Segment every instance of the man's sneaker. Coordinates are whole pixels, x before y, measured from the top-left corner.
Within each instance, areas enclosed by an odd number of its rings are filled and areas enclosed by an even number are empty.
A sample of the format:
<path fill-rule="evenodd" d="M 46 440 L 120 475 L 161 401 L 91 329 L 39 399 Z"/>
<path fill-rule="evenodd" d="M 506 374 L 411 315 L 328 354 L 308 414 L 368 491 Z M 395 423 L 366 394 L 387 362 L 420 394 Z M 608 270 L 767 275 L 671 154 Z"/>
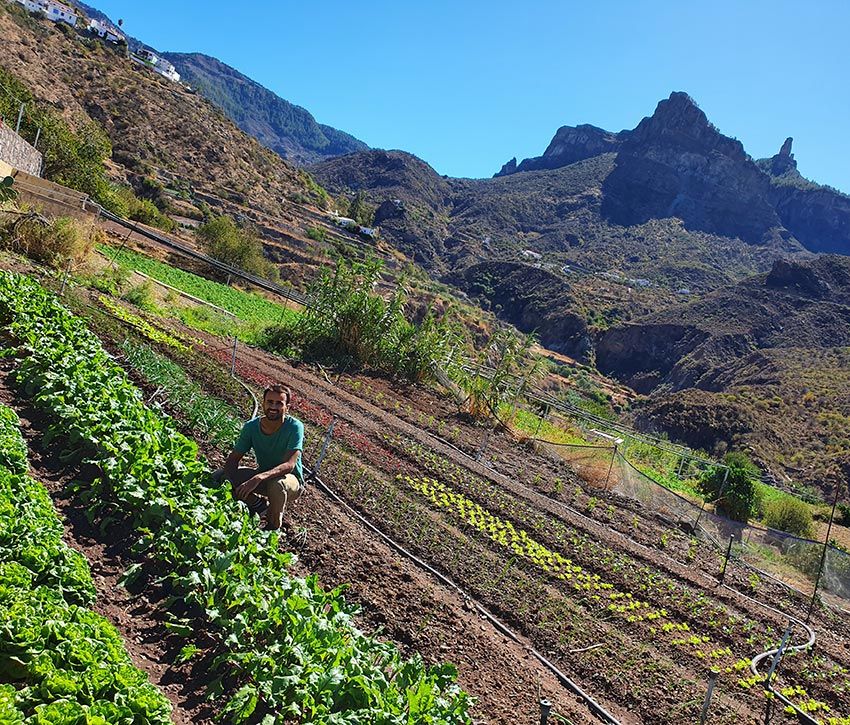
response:
<path fill-rule="evenodd" d="M 261 516 L 266 512 L 269 506 L 269 502 L 266 499 L 256 496 L 252 500 L 248 502 L 248 508 L 251 513 Z"/>

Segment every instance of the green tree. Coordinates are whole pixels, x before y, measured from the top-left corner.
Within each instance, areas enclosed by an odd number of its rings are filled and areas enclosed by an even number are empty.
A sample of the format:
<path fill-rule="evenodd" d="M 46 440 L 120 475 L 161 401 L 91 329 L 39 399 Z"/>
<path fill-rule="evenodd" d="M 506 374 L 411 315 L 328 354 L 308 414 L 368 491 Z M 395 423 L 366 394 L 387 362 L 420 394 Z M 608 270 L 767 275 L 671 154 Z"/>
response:
<path fill-rule="evenodd" d="M 264 257 L 262 243 L 259 238 L 239 227 L 231 217 L 224 215 L 209 220 L 198 228 L 197 237 L 209 254 L 224 263 L 259 276 L 277 278 L 277 273 L 273 265 Z"/>
<path fill-rule="evenodd" d="M 112 148 L 106 133 L 98 124 L 90 120 L 77 120 L 72 124 L 49 107 L 38 102 L 26 86 L 7 70 L 0 66 L 0 84 L 7 92 L 0 95 L 0 117 L 16 120 L 20 104 L 24 104 L 20 135 L 32 143 L 39 134 L 38 148 L 43 158 L 43 174 L 45 178 L 70 187 L 86 194 L 116 213 L 124 212 L 121 202 L 115 195 L 115 189 L 108 179 L 104 161 L 111 156 Z"/>
<path fill-rule="evenodd" d="M 757 502 L 755 482 L 759 475 L 759 470 L 745 454 L 737 452 L 727 453 L 724 459 L 725 468 L 718 466 L 708 470 L 700 480 L 699 489 L 707 501 L 715 503 L 716 511 L 736 521 L 746 522 L 753 513 Z"/>
<path fill-rule="evenodd" d="M 363 191 L 358 191 L 349 206 L 346 216 L 354 220 L 362 226 L 370 227 L 374 220 L 375 208 L 367 203 L 365 195 Z"/>

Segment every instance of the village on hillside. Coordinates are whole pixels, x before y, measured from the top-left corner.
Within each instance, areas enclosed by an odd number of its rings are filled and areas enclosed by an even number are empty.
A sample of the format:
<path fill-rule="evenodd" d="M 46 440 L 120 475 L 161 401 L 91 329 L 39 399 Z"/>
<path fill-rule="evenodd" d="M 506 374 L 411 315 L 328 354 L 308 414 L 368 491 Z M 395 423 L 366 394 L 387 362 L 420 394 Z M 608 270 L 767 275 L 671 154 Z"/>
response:
<path fill-rule="evenodd" d="M 85 19 L 79 9 L 56 0 L 10 0 L 18 4 L 31 13 L 57 23 L 64 23 L 82 32 L 86 32 L 114 45 L 128 46 L 126 36 L 111 24 L 94 19 Z M 143 48 L 129 54 L 131 59 L 141 65 L 147 67 L 164 78 L 176 83 L 180 83 L 180 76 L 173 65 L 150 49 Z"/>

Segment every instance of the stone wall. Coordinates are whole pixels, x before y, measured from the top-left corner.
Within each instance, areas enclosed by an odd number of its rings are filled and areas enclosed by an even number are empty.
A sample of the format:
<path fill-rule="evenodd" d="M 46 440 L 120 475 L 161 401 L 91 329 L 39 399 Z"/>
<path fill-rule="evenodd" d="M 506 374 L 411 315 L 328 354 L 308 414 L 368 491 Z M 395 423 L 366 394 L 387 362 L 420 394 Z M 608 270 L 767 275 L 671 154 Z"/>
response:
<path fill-rule="evenodd" d="M 0 159 L 15 168 L 35 176 L 41 175 L 42 155 L 32 146 L 7 126 L 0 122 Z"/>

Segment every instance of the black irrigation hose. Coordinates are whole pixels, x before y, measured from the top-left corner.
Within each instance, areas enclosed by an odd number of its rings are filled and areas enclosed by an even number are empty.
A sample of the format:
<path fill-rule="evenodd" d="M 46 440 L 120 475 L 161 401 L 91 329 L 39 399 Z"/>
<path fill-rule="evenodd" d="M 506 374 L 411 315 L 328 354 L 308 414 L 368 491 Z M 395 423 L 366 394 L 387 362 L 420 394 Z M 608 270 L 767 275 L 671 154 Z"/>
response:
<path fill-rule="evenodd" d="M 619 721 L 577 684 L 535 649 L 524 644 L 514 632 L 498 619 L 487 611 L 483 606 L 465 592 L 449 578 L 442 574 L 380 530 L 337 494 L 316 474 L 311 473 L 308 478 L 315 481 L 320 490 L 339 504 L 371 531 L 378 536 L 391 548 L 433 576 L 446 586 L 453 590 L 463 599 L 471 603 L 479 614 L 486 619 L 500 632 L 514 642 L 521 645 L 552 673 L 570 691 L 584 701 L 593 714 L 604 722 L 613 725 L 620 725 Z"/>

